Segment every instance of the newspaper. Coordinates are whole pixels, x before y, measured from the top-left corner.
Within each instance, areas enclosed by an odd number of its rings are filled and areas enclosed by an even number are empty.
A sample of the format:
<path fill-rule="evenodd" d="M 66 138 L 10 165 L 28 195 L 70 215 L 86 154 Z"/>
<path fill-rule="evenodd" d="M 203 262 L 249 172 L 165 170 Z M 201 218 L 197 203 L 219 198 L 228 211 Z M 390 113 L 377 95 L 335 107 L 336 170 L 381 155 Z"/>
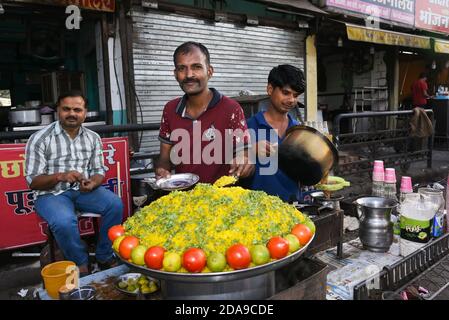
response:
<path fill-rule="evenodd" d="M 332 248 L 318 253 L 314 255 L 315 258 L 329 265 L 333 270 L 328 273 L 327 280 L 327 300 L 353 300 L 353 291 L 355 286 L 361 282 L 367 280 L 371 277 L 377 274 L 382 270 L 384 266 L 393 264 L 402 258 L 397 254 L 399 251 L 398 247 L 399 243 L 395 241 L 388 252 L 384 253 L 378 253 L 364 250 L 362 244 L 358 238 L 349 242 L 343 244 L 344 259 L 338 259 L 336 255 L 336 248 Z"/>

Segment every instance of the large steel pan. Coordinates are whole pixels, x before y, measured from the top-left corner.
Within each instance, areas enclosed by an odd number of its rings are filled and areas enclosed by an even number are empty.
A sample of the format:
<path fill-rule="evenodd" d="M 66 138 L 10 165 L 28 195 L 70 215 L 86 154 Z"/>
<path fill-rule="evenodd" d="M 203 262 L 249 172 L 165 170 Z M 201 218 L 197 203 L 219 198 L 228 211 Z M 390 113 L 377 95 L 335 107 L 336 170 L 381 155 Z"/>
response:
<path fill-rule="evenodd" d="M 335 147 L 329 139 L 314 128 L 306 126 L 299 125 L 289 128 L 286 133 L 286 136 L 279 147 L 279 168 L 288 176 L 295 181 L 299 182 L 303 185 L 311 186 L 317 184 L 323 177 L 327 175 L 334 165 L 338 164 L 338 152 Z"/>
<path fill-rule="evenodd" d="M 275 293 L 274 271 L 295 261 L 306 251 L 308 246 L 314 239 L 315 234 L 306 246 L 301 248 L 297 251 L 281 259 L 270 262 L 266 264 L 245 269 L 226 272 L 196 273 L 177 273 L 151 269 L 134 264 L 120 257 L 121 261 L 137 272 L 141 273 L 160 280 L 161 284 L 162 296 L 167 299 L 265 299 L 271 296 Z"/>

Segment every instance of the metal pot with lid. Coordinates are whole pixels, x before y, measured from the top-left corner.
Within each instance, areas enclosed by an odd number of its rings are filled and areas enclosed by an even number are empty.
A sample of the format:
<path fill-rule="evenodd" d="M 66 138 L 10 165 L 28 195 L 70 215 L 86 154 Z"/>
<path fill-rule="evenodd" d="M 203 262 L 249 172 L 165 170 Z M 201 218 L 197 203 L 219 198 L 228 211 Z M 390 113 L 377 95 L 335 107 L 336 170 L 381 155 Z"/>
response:
<path fill-rule="evenodd" d="M 10 109 L 9 114 L 9 121 L 10 125 L 39 125 L 41 122 L 41 116 L 40 112 L 39 107 L 26 107 L 19 105 Z"/>
<path fill-rule="evenodd" d="M 314 128 L 306 126 L 299 125 L 287 129 L 286 136 L 279 147 L 279 168 L 288 176 L 295 181 L 299 182 L 303 185 L 311 186 L 317 184 L 332 168 L 338 161 L 338 152 L 330 140 L 324 135 Z"/>

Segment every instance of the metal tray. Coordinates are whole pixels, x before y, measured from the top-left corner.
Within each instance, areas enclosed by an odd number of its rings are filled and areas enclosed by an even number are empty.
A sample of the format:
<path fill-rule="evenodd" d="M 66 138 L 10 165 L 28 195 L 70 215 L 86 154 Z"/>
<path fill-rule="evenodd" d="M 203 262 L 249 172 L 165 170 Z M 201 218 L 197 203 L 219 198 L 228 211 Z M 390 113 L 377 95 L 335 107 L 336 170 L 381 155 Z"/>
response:
<path fill-rule="evenodd" d="M 159 189 L 163 190 L 168 191 L 182 190 L 187 189 L 195 185 L 199 180 L 199 176 L 195 174 L 189 173 L 185 173 L 181 174 L 174 174 L 167 178 L 162 178 L 157 180 L 154 178 L 145 178 L 144 181 L 150 185 L 154 189 Z"/>
<path fill-rule="evenodd" d="M 304 254 L 308 247 L 312 242 L 315 236 L 315 233 L 306 246 L 304 246 L 294 253 L 287 256 L 281 259 L 272 261 L 268 263 L 261 265 L 244 269 L 225 272 L 195 273 L 181 273 L 150 269 L 144 266 L 139 266 L 119 257 L 122 262 L 130 267 L 131 269 L 160 280 L 198 283 L 219 282 L 231 281 L 236 280 L 249 278 L 276 270 L 291 263 Z"/>

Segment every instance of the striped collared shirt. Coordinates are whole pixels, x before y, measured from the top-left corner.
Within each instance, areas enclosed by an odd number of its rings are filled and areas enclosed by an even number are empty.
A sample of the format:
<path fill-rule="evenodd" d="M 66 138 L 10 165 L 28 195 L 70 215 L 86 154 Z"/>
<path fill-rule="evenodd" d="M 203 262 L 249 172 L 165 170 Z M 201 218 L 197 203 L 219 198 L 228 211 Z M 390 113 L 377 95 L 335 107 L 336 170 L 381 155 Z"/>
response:
<path fill-rule="evenodd" d="M 28 186 L 36 176 L 44 174 L 47 175 L 72 171 L 77 171 L 87 178 L 91 177 L 96 174 L 105 175 L 104 159 L 102 153 L 102 144 L 100 136 L 96 133 L 82 126 L 73 141 L 68 134 L 63 129 L 58 120 L 35 133 L 30 137 L 26 145 L 25 166 L 25 175 Z M 36 196 L 51 193 L 57 195 L 71 188 L 78 189 L 80 185 L 76 184 L 71 187 L 68 182 L 60 182 L 51 189 L 43 191 L 41 190 L 35 190 Z"/>

